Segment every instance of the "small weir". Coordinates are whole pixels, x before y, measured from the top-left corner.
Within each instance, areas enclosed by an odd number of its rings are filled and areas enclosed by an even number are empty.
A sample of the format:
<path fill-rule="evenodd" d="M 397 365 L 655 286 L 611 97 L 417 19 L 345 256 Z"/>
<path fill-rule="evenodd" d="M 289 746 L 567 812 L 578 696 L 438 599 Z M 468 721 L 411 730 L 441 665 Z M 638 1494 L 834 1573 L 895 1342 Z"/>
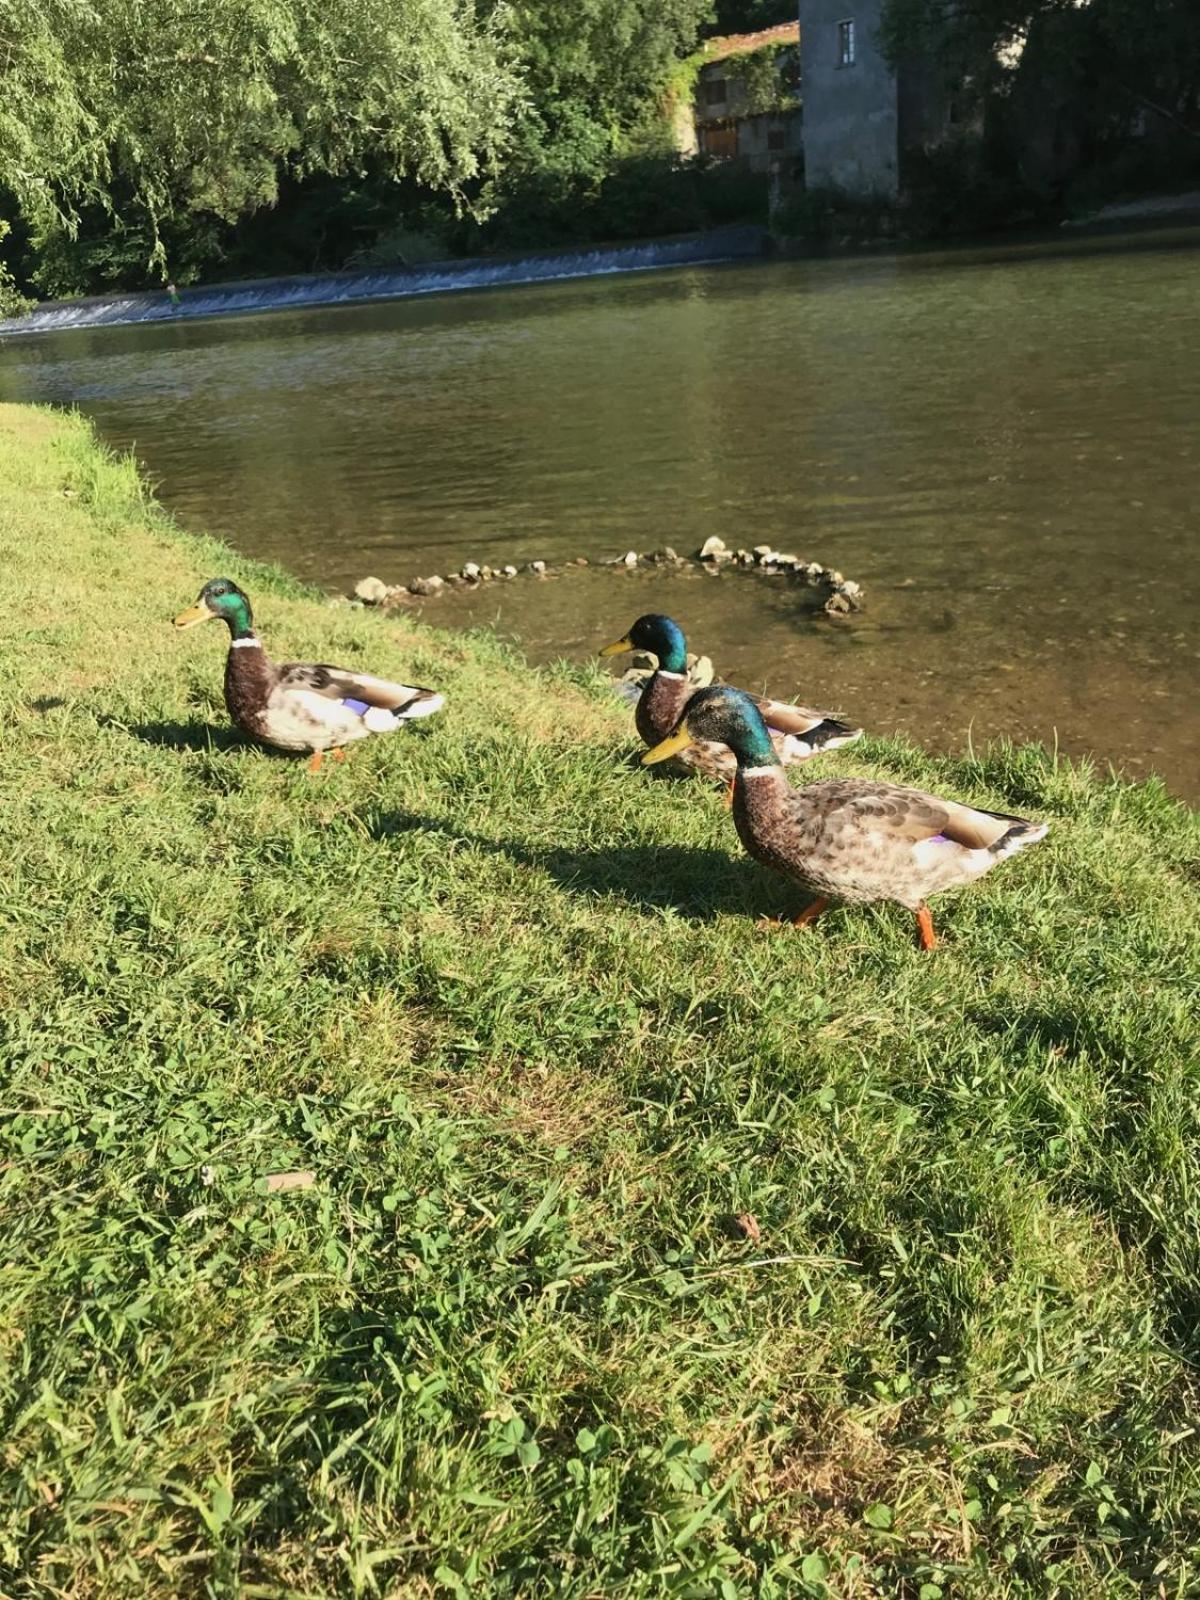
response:
<path fill-rule="evenodd" d="M 167 290 L 49 302 L 20 317 L 0 320 L 0 335 L 57 332 L 72 329 L 284 310 L 423 295 L 744 260 L 766 254 L 769 236 L 759 227 L 739 227 L 678 238 L 597 249 L 563 251 L 518 258 L 442 261 L 419 266 L 251 280 L 181 290 L 175 302 Z"/>

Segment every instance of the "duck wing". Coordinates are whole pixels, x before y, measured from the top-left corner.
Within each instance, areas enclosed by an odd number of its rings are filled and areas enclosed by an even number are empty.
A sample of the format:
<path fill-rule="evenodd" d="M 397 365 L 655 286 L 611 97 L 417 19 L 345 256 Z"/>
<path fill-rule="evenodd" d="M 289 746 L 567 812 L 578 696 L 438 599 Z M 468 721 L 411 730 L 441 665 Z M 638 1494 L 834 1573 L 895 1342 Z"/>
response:
<path fill-rule="evenodd" d="M 392 720 L 410 720 L 435 713 L 444 706 L 444 696 L 431 689 L 407 685 L 325 664 L 288 663 L 279 667 L 277 689 L 285 694 L 301 694 L 318 696 L 333 702 L 339 702 L 371 724 L 368 713 L 373 710 L 389 713 Z"/>
<path fill-rule="evenodd" d="M 987 870 L 1000 859 L 1044 837 L 1049 827 L 1008 814 L 987 811 L 896 785 L 851 779 L 827 781 L 796 791 L 793 805 L 798 814 L 807 812 L 834 849 L 852 847 L 854 839 L 874 838 L 876 847 L 894 859 L 906 856 L 916 871 L 972 876 Z"/>
<path fill-rule="evenodd" d="M 1010 814 L 988 811 L 911 791 L 926 803 L 924 808 L 915 807 L 907 830 L 913 839 L 913 853 L 918 861 L 936 860 L 951 846 L 955 846 L 964 864 L 977 871 L 986 870 L 997 861 L 1043 838 L 1049 826 Z"/>

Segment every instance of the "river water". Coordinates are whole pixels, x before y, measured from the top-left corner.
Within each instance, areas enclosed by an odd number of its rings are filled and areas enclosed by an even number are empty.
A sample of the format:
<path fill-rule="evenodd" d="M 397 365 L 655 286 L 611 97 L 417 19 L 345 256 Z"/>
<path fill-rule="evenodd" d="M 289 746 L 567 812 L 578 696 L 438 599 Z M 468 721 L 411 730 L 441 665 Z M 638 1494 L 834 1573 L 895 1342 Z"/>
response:
<path fill-rule="evenodd" d="M 1200 496 L 1200 229 L 1116 238 L 1070 239 L 970 251 L 691 269 L 334 309 L 17 337 L 0 347 L 0 396 L 78 404 L 115 444 L 134 447 L 178 519 L 339 591 L 368 573 L 394 583 L 461 564 L 602 556 L 669 545 L 691 554 L 710 533 L 742 546 L 762 543 L 839 568 L 867 589 L 867 609 L 851 619 L 826 619 L 803 588 L 745 572 L 583 570 L 444 595 L 419 609 L 438 625 L 493 624 L 538 659 L 587 656 L 647 609 L 669 611 L 730 680 L 839 709 L 874 731 L 902 730 L 931 747 L 954 748 L 1000 734 L 1045 740 L 1139 776 L 1157 770 L 1178 793 L 1200 800 L 1200 743 L 1196 735 Z M 162 595 L 165 617 L 190 596 Z"/>

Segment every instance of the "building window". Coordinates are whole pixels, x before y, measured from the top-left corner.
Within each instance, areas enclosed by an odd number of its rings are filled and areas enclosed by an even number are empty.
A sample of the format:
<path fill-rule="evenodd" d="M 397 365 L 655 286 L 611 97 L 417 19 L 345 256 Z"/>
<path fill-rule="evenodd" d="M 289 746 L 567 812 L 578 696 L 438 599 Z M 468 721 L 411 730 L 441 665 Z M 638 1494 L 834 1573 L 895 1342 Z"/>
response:
<path fill-rule="evenodd" d="M 726 101 L 726 83 L 724 78 L 711 78 L 705 81 L 705 101 L 708 106 L 724 105 Z"/>
<path fill-rule="evenodd" d="M 782 128 L 770 128 L 767 134 L 767 147 L 769 151 L 775 152 L 785 150 L 785 134 Z"/>
<path fill-rule="evenodd" d="M 849 67 L 855 64 L 855 22 L 851 19 L 841 21 L 837 24 L 838 34 L 838 66 L 843 67 Z"/>

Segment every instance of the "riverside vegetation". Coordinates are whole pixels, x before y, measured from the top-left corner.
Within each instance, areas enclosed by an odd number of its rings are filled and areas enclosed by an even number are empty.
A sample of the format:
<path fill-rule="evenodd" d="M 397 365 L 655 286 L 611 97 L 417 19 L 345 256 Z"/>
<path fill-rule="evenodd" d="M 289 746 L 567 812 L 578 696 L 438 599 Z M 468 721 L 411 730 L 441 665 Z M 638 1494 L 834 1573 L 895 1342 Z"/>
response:
<path fill-rule="evenodd" d="M 768 220 L 768 180 L 734 162 L 679 159 L 672 121 L 691 95 L 707 37 L 796 19 L 796 0 L 250 0 L 209 0 L 206 5 L 0 0 L 0 309 L 33 297 L 410 263 L 441 257 L 619 240 Z M 1194 186 L 1200 169 L 1200 14 L 1193 0 L 979 1 L 885 0 L 880 37 L 892 60 L 921 59 L 948 101 L 945 135 L 906 175 L 903 207 L 800 188 L 771 218 L 779 234 L 833 240 L 965 233 L 1088 212 L 1105 199 Z M 741 58 L 753 101 L 778 91 L 770 50 Z"/>
<path fill-rule="evenodd" d="M 1181 1596 L 1194 1592 L 1200 1558 L 1200 1469 L 1195 1430 L 1200 1298 L 1195 818 L 1155 781 L 1129 786 L 1030 747 L 932 758 L 904 743 L 868 738 L 837 756 L 837 771 L 883 775 L 1053 823 L 1048 842 L 945 907 L 943 948 L 924 956 L 890 907 L 829 913 L 812 933 L 764 934 L 754 919 L 793 904 L 787 888 L 740 855 L 718 793 L 630 768 L 631 720 L 590 663 L 534 672 L 499 642 L 339 608 L 174 526 L 79 420 L 6 407 L 0 410 L 0 543 L 4 548 L 0 1124 L 0 1578 L 11 1595 L 752 1596 Z M 367 744 L 318 778 L 233 736 L 224 719 L 219 641 L 176 636 L 169 618 L 216 569 L 246 584 L 280 653 L 357 664 L 445 690 L 447 711 L 413 732 Z M 597 646 L 627 619 L 597 617 Z"/>

